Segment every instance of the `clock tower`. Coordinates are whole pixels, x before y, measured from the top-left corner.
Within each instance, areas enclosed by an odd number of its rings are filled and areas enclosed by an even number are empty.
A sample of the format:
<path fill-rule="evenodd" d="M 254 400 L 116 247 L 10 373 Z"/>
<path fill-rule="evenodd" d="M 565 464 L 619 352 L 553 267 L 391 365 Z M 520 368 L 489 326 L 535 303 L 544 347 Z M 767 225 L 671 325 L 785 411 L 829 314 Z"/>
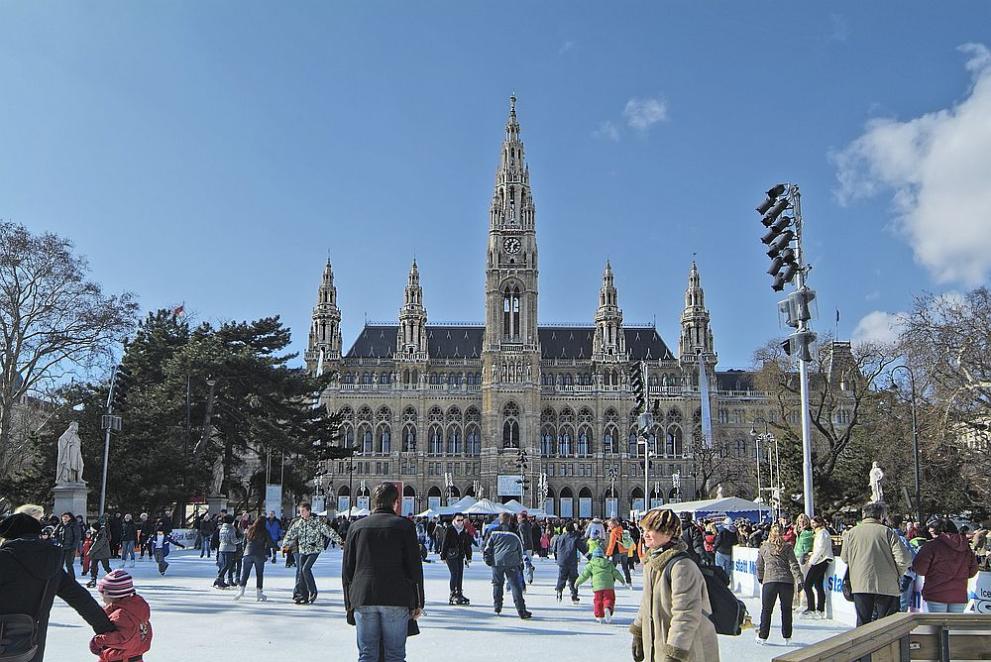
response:
<path fill-rule="evenodd" d="M 538 276 L 535 213 L 514 95 L 510 99 L 510 106 L 490 208 L 486 261 L 486 297 L 485 332 L 482 353 L 482 472 L 484 483 L 492 488 L 498 475 L 520 473 L 514 464 L 521 449 L 531 456 L 531 473 L 536 460 L 533 455 L 539 421 L 540 393 L 540 350 L 537 327 Z M 524 498 L 530 499 L 529 489 Z"/>

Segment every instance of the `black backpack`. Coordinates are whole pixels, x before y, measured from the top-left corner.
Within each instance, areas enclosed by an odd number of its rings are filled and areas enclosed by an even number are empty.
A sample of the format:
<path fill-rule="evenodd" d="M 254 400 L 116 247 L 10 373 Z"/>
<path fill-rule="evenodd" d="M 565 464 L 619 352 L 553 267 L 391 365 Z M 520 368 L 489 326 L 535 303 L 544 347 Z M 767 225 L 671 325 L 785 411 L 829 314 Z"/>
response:
<path fill-rule="evenodd" d="M 670 583 L 670 568 L 680 558 L 688 559 L 698 567 L 704 578 L 709 596 L 711 614 L 708 617 L 715 627 L 717 634 L 733 636 L 740 636 L 747 614 L 747 610 L 745 604 L 737 598 L 729 587 L 730 581 L 724 570 L 720 567 L 699 565 L 687 552 L 682 552 L 675 555 L 667 564 L 664 571 L 668 582 Z"/>

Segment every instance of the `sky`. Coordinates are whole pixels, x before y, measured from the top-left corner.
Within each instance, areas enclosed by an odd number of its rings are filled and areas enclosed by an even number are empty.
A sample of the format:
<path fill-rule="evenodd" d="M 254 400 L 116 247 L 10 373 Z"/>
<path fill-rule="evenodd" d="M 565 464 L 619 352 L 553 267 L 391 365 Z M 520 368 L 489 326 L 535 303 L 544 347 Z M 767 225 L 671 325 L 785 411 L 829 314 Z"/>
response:
<path fill-rule="evenodd" d="M 293 350 L 302 351 L 324 261 L 332 259 L 343 317 L 344 344 L 352 343 L 365 321 L 396 320 L 411 259 L 417 258 L 429 321 L 481 321 L 488 210 L 510 96 L 514 91 L 531 174 L 540 254 L 540 322 L 592 322 L 605 261 L 611 260 L 626 322 L 653 323 L 675 352 L 690 261 L 698 260 L 722 368 L 749 368 L 755 348 L 785 333 L 778 321 L 756 207 L 769 187 L 784 180 L 801 187 L 808 262 L 819 313 L 813 329 L 857 340 L 890 338 L 898 317 L 920 293 L 960 292 L 989 282 L 991 254 L 991 2 L 747 2 L 419 2 L 0 2 L 0 218 L 70 238 L 108 292 L 132 291 L 145 311 L 184 304 L 192 319 L 218 322 L 278 315 L 294 330 Z"/>

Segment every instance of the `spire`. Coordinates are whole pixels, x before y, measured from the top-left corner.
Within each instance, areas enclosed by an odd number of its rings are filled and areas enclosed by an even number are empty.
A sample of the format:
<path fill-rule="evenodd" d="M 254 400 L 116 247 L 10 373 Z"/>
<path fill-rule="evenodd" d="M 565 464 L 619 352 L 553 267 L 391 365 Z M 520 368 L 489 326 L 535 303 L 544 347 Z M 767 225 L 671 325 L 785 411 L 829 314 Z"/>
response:
<path fill-rule="evenodd" d="M 693 258 L 691 264 L 687 288 L 685 295 L 685 308 L 704 308 L 704 293 L 701 286 L 700 277 L 696 262 Z"/>
<path fill-rule="evenodd" d="M 515 93 L 510 99 L 509 115 L 506 124 L 506 132 L 502 146 L 490 213 L 490 226 L 495 227 L 503 227 L 517 229 L 529 229 L 533 227 L 534 219 L 534 209 L 529 186 L 529 172 L 525 160 L 524 146 L 520 138 L 521 131 L 516 112 L 516 98 Z"/>
<path fill-rule="evenodd" d="M 399 317 L 399 328 L 397 332 L 397 358 L 411 360 L 427 360 L 426 310 L 423 306 L 422 288 L 420 284 L 418 267 L 414 257 L 409 273 L 404 295 L 404 304 L 400 310 Z"/>
<path fill-rule="evenodd" d="M 683 364 L 689 363 L 694 364 L 698 361 L 698 356 L 701 352 L 706 363 L 714 365 L 717 359 L 714 348 L 713 336 L 710 325 L 710 316 L 704 302 L 704 293 L 701 283 L 700 274 L 694 257 L 690 267 L 687 289 L 685 293 L 685 305 L 681 318 L 682 329 L 679 349 L 680 359 Z"/>
<path fill-rule="evenodd" d="M 614 284 L 614 277 L 610 262 L 607 260 L 603 274 L 599 297 L 599 304 L 595 317 L 595 332 L 593 340 L 593 359 L 600 361 L 612 359 L 617 360 L 625 357 L 625 335 L 622 329 L 623 316 L 618 304 L 617 290 Z"/>
<path fill-rule="evenodd" d="M 337 303 L 337 295 L 332 265 L 329 256 L 323 271 L 317 295 L 317 301 L 312 311 L 308 345 L 304 357 L 308 370 L 315 374 L 322 361 L 333 361 L 340 358 L 342 341 L 340 327 L 341 313 Z"/>

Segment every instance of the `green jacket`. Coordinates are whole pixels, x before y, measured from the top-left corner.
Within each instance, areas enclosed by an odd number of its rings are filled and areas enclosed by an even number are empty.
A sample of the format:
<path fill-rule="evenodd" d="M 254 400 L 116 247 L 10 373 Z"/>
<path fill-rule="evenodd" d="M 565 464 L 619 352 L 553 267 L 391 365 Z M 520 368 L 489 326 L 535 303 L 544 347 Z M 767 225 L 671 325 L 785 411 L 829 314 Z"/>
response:
<path fill-rule="evenodd" d="M 614 589 L 615 581 L 617 580 L 624 584 L 623 576 L 614 565 L 610 561 L 603 557 L 596 556 L 589 561 L 579 576 L 576 587 L 591 578 L 593 591 Z"/>
<path fill-rule="evenodd" d="M 794 549 L 795 556 L 800 562 L 804 557 L 805 555 L 812 552 L 815 535 L 812 529 L 809 528 L 802 531 L 797 538 Z"/>

